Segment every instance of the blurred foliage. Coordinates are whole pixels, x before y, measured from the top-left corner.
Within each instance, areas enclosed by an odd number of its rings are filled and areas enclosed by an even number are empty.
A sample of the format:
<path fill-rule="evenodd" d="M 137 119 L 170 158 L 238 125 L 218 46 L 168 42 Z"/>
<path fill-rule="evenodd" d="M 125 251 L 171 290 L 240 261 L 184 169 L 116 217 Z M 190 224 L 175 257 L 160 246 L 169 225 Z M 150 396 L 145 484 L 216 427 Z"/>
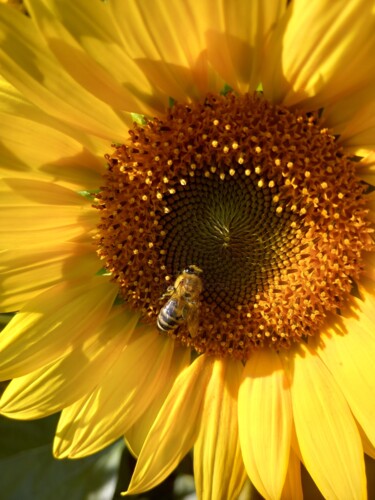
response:
<path fill-rule="evenodd" d="M 52 455 L 52 442 L 58 418 L 58 414 L 47 418 L 29 422 L 12 420 L 0 416 L 0 497 L 9 500 L 64 500 L 68 498 L 72 500 L 110 500 L 113 496 L 117 480 L 119 463 L 124 446 L 122 442 L 118 442 L 105 450 L 90 457 L 78 460 L 55 460 Z"/>

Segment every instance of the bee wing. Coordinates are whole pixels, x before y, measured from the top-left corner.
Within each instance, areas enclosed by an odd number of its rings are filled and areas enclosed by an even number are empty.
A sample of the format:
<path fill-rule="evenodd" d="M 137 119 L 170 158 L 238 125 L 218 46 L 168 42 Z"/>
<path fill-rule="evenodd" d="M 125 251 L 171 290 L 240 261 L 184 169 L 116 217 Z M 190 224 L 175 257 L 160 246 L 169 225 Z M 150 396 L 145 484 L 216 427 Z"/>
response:
<path fill-rule="evenodd" d="M 189 305 L 189 306 L 186 310 L 185 317 L 188 330 L 191 336 L 191 337 L 195 337 L 197 335 L 199 323 L 199 306 L 195 305 Z"/>

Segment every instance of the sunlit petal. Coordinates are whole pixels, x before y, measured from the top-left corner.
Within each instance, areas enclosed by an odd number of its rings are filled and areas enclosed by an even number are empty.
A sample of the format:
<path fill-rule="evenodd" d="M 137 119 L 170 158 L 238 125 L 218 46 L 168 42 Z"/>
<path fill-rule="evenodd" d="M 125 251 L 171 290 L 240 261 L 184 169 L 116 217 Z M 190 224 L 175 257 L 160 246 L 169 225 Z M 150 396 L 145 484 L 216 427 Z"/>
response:
<path fill-rule="evenodd" d="M 375 340 L 374 324 L 375 320 L 375 302 L 372 296 L 367 295 L 364 301 L 356 300 L 358 308 L 352 316 L 339 321 L 326 329 L 316 347 L 317 352 L 334 377 L 349 405 L 351 410 L 365 432 L 371 443 L 375 447 L 375 388 L 373 382 L 374 378 Z"/>
<path fill-rule="evenodd" d="M 289 462 L 285 481 L 283 489 L 281 496 L 281 500 L 303 500 L 303 493 L 301 479 L 301 463 L 299 459 L 293 449 L 291 448 L 289 456 Z"/>
<path fill-rule="evenodd" d="M 174 345 L 172 341 L 156 335 L 154 329 L 138 327 L 131 340 L 119 354 L 117 358 L 103 377 L 98 385 L 89 395 L 85 402 L 79 401 L 63 411 L 56 434 L 54 446 L 54 454 L 60 458 L 68 457 L 77 458 L 96 452 L 109 444 L 124 434 L 133 425 L 152 402 L 162 391 L 167 381 L 173 359 Z"/>
<path fill-rule="evenodd" d="M 140 453 L 137 463 L 127 494 L 131 494 L 149 489 L 158 484 L 169 474 L 192 447 L 199 431 L 201 416 L 201 411 L 208 382 L 211 376 L 213 365 L 213 360 L 205 356 L 200 356 L 177 378 L 148 435 Z"/>
<path fill-rule="evenodd" d="M 265 95 L 274 102 L 281 102 L 287 105 L 304 105 L 311 109 L 317 109 L 339 100 L 361 87 L 365 87 L 375 77 L 375 63 L 369 56 L 375 50 L 375 41 L 373 34 L 375 26 L 374 5 L 366 0 L 348 1 L 343 4 L 339 2 L 293 0 L 289 5 L 287 17 L 277 27 L 267 51 L 267 63 L 264 68 L 262 81 Z"/>
<path fill-rule="evenodd" d="M 227 498 L 237 498 L 242 488 L 246 478 L 246 474 L 241 454 L 238 432 L 238 421 L 237 396 L 241 378 L 242 368 L 240 363 L 227 360 L 216 360 L 213 366 L 211 378 L 208 384 L 204 399 L 200 431 L 194 446 L 194 474 L 197 493 L 200 499 Z"/>
<path fill-rule="evenodd" d="M 29 18 L 10 9 L 2 9 L 2 15 L 0 19 L 0 60 L 3 75 L 31 101 L 46 112 L 80 129 L 106 138 L 110 141 L 116 138 L 121 139 L 125 127 L 123 122 L 110 107 L 93 95 L 87 92 L 80 86 L 66 73 L 53 56 L 45 51 L 44 41 Z M 9 52 L 17 53 L 17 59 L 10 57 Z"/>
<path fill-rule="evenodd" d="M 241 445 L 245 464 L 250 479 L 263 496 L 274 499 L 279 498 L 285 481 L 289 459 L 292 419 L 291 404 L 288 383 L 278 355 L 270 351 L 257 351 L 248 361 L 245 368 L 239 394 L 239 421 Z"/>
<path fill-rule="evenodd" d="M 159 394 L 156 394 L 156 388 L 153 388 L 155 398 L 151 404 L 132 427 L 125 432 L 127 446 L 135 456 L 139 456 L 141 449 L 159 411 L 174 382 L 179 375 L 190 363 L 190 352 L 175 344 L 174 348 L 173 361 L 169 367 L 169 372 L 165 377 L 164 383 L 160 390 Z"/>
<path fill-rule="evenodd" d="M 0 405 L 2 414 L 11 417 L 19 419 L 33 419 L 42 417 L 59 411 L 85 395 L 101 383 L 102 378 L 117 359 L 133 331 L 138 320 L 138 315 L 118 307 L 105 322 L 77 342 L 76 348 L 61 359 L 19 378 L 14 379 L 8 387 L 1 399 Z"/>
<path fill-rule="evenodd" d="M 102 323 L 107 316 L 115 298 L 117 291 L 115 287 L 104 278 L 99 278 L 95 280 L 84 280 L 84 284 L 76 284 L 67 282 L 54 286 L 33 299 L 14 317 L 3 331 L 0 337 L 0 350 L 2 354 L 2 361 L 0 367 L 0 376 L 4 380 L 24 375 L 45 365 L 74 350 L 87 333 Z"/>
<path fill-rule="evenodd" d="M 290 375 L 293 413 L 297 437 L 303 460 L 311 476 L 324 496 L 330 498 L 365 498 L 366 482 L 363 455 L 363 451 L 358 430 L 349 408 L 338 386 L 332 376 L 319 357 L 301 344 L 299 352 L 292 358 L 285 357 L 285 366 Z"/>
<path fill-rule="evenodd" d="M 30 300 L 44 290 L 67 280 L 90 278 L 98 271 L 98 262 L 91 243 L 86 244 L 69 242 L 46 248 L 24 248 L 10 251 L 6 250 L 1 253 L 0 284 L 3 289 L 0 298 L 0 304 L 3 312 L 12 312 L 22 309 L 27 301 Z"/>

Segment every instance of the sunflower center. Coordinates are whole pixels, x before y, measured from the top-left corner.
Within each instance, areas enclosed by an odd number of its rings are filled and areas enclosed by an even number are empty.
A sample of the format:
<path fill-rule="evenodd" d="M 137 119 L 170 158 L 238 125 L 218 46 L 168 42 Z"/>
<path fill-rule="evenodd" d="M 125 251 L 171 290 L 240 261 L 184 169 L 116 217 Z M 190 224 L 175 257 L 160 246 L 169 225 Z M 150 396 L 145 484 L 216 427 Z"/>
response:
<path fill-rule="evenodd" d="M 366 219 L 364 188 L 355 175 L 355 165 L 342 152 L 326 129 L 322 129 L 314 115 L 302 115 L 269 103 L 258 95 L 230 95 L 208 95 L 203 102 L 187 105 L 175 104 L 163 119 L 148 120 L 143 126 L 135 125 L 126 144 L 116 147 L 114 153 L 107 157 L 109 168 L 96 203 L 102 215 L 97 235 L 98 253 L 116 282 L 127 306 L 142 311 L 146 321 L 164 325 L 161 332 L 198 351 L 245 360 L 253 349 L 266 345 L 286 347 L 306 336 L 316 334 L 329 312 L 337 312 L 348 298 L 353 282 L 361 273 L 361 253 L 372 248 L 369 225 Z M 188 288 L 199 283 L 194 293 Z"/>

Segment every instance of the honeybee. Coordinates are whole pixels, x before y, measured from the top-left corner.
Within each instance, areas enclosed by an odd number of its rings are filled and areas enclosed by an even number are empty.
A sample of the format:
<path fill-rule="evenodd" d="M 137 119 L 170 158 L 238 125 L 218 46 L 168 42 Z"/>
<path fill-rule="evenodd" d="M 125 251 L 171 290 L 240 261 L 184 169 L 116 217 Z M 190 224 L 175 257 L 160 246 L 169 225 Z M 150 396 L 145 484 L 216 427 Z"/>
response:
<path fill-rule="evenodd" d="M 199 275 L 204 271 L 195 265 L 190 265 L 178 276 L 173 286 L 170 287 L 164 296 L 169 296 L 170 298 L 160 310 L 157 320 L 157 327 L 162 332 L 169 332 L 174 330 L 179 326 L 185 323 L 191 336 L 196 336 L 199 324 L 199 317 L 200 295 L 203 289 L 203 284 Z"/>

